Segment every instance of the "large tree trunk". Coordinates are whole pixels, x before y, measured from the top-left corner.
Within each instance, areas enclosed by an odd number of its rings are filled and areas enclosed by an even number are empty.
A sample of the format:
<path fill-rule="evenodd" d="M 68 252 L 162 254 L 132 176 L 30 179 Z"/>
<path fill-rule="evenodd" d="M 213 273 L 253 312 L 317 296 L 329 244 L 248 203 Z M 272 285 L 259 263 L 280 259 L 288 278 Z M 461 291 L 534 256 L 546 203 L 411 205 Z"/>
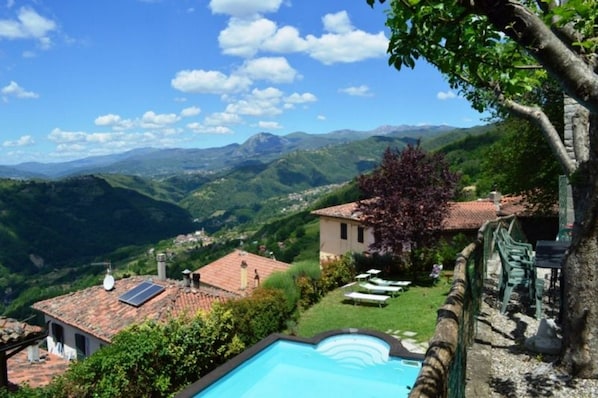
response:
<path fill-rule="evenodd" d="M 563 364 L 572 375 L 583 378 L 598 378 L 598 152 L 598 114 L 590 116 L 590 144 L 589 159 L 580 163 L 578 170 L 571 178 L 576 221 L 574 228 L 573 239 L 563 272 L 564 304 L 562 311 L 564 347 L 563 356 Z"/>

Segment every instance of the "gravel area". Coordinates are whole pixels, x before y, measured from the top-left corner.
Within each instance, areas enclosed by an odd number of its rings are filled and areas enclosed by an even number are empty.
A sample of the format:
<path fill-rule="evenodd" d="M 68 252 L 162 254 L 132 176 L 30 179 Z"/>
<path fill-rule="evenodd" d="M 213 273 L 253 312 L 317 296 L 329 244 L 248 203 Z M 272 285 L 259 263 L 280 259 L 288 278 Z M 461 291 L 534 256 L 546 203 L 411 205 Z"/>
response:
<path fill-rule="evenodd" d="M 534 352 L 527 349 L 524 344 L 526 339 L 536 335 L 540 321 L 534 318 L 534 309 L 529 306 L 524 293 L 520 298 L 514 295 L 505 314 L 500 313 L 496 287 L 497 278 L 493 277 L 487 281 L 483 302 L 477 324 L 476 340 L 468 352 L 466 398 L 489 397 L 554 397 L 581 398 L 598 397 L 598 380 L 572 379 L 558 367 L 558 357 Z M 557 315 L 558 303 L 549 303 L 548 296 L 549 292 L 545 292 L 545 298 L 543 304 L 543 313 L 547 319 L 554 319 Z M 544 284 L 548 287 L 548 281 Z"/>

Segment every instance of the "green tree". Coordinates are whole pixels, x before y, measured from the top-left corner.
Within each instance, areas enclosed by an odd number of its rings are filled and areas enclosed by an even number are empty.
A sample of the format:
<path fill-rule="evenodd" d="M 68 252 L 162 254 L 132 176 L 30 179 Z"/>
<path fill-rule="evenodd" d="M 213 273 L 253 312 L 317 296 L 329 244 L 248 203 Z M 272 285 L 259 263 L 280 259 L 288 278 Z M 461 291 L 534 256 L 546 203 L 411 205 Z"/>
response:
<path fill-rule="evenodd" d="M 372 173 L 359 176 L 359 186 L 366 199 L 358 201 L 358 208 L 362 215 L 363 224 L 373 229 L 374 239 L 371 249 L 393 253 L 402 258 L 407 250 L 411 253 L 411 263 L 414 264 L 414 257 L 418 250 L 435 243 L 443 220 L 448 213 L 449 205 L 448 201 L 454 197 L 458 176 L 450 171 L 442 153 L 427 153 L 418 146 L 409 145 L 401 151 L 389 148 L 384 152 L 381 163 Z"/>
<path fill-rule="evenodd" d="M 598 334 L 598 251 L 598 94 L 597 54 L 598 42 L 598 2 L 582 0 L 554 1 L 464 0 L 391 0 L 387 20 L 391 33 L 389 48 L 389 63 L 397 68 L 414 67 L 421 56 L 435 66 L 445 75 L 452 88 L 458 90 L 479 110 L 492 109 L 517 115 L 533 122 L 538 126 L 572 184 L 575 219 L 573 238 L 564 266 L 563 351 L 563 365 L 573 376 L 598 379 L 598 339 L 592 338 Z M 530 95 L 552 81 L 556 82 L 563 92 L 578 103 L 573 118 L 576 122 L 571 135 L 571 154 L 541 104 L 533 101 L 539 97 Z M 366 0 L 372 7 L 376 0 Z"/>
<path fill-rule="evenodd" d="M 517 116 L 507 115 L 505 121 L 499 124 L 499 128 L 503 133 L 499 141 L 495 143 L 483 157 L 484 161 L 483 166 L 486 179 L 491 181 L 502 193 L 520 194 L 525 196 L 532 209 L 542 213 L 554 212 L 554 206 L 558 201 L 558 176 L 564 173 L 556 158 L 552 155 L 550 147 L 546 141 L 542 139 L 542 131 L 534 124 Z M 542 104 L 546 114 L 557 131 L 562 135 L 563 127 L 563 96 L 560 88 L 555 83 L 546 85 L 537 91 L 537 102 Z"/>
<path fill-rule="evenodd" d="M 503 133 L 500 139 L 487 150 L 483 159 L 482 167 L 485 180 L 491 182 L 501 193 L 524 195 L 532 210 L 541 213 L 554 213 L 554 207 L 558 200 L 558 177 L 563 171 L 552 155 L 549 147 L 543 139 L 541 133 L 536 126 L 518 118 L 508 117 L 500 126 Z"/>
<path fill-rule="evenodd" d="M 217 304 L 209 314 L 185 315 L 175 318 L 166 323 L 148 322 L 132 326 L 116 335 L 111 344 L 101 349 L 85 360 L 73 363 L 64 375 L 56 379 L 39 393 L 39 396 L 65 397 L 165 397 L 172 396 L 187 385 L 195 381 L 246 348 L 234 332 L 233 314 Z"/>

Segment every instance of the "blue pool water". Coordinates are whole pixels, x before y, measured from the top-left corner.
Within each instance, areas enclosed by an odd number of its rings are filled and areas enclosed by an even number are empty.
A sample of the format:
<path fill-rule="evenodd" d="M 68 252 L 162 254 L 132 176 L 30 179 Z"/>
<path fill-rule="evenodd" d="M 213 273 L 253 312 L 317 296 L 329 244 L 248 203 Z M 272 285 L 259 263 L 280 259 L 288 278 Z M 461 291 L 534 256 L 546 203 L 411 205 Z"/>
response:
<path fill-rule="evenodd" d="M 349 334 L 330 337 L 315 345 L 291 341 L 281 340 L 272 344 L 195 396 L 195 398 L 252 397 L 266 398 L 303 397 L 317 398 L 344 397 L 385 397 L 407 397 L 411 387 L 414 383 L 420 370 L 421 362 L 399 358 L 389 357 L 389 345 L 384 341 L 368 335 Z"/>

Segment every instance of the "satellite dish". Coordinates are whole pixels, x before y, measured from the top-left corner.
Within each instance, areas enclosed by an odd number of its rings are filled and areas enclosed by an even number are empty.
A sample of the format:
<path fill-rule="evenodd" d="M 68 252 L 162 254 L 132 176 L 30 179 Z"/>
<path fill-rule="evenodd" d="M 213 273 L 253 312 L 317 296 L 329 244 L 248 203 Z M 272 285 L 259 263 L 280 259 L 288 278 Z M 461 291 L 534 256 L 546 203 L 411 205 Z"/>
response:
<path fill-rule="evenodd" d="M 115 281 L 113 276 L 109 274 L 107 274 L 104 279 L 103 282 L 103 286 L 106 291 L 109 291 L 113 289 Z"/>

